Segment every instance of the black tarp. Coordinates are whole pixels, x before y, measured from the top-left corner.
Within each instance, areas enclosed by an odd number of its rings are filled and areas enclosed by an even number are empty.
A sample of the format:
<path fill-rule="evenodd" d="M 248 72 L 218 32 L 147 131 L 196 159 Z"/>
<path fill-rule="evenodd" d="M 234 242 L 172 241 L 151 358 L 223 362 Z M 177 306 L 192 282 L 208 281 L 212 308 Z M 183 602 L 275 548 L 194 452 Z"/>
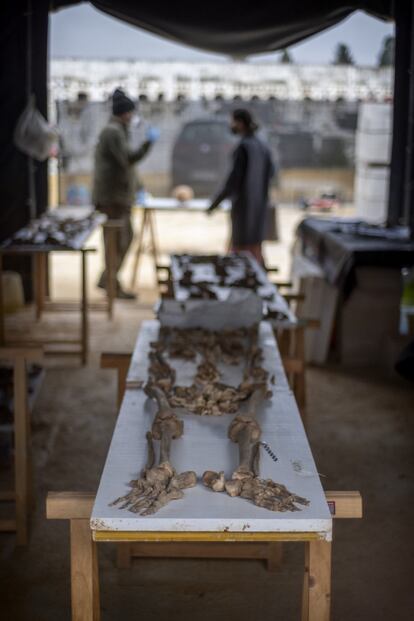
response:
<path fill-rule="evenodd" d="M 300 0 L 281 1 L 257 0 L 253 2 L 249 0 L 212 0 L 201 2 L 185 0 L 178 2 L 165 2 L 165 0 L 153 0 L 149 2 L 137 2 L 133 0 L 92 0 L 91 5 L 113 16 L 158 35 L 201 49 L 233 56 L 243 56 L 277 50 L 287 47 L 336 24 L 356 10 L 360 9 L 382 18 L 392 18 L 392 2 L 388 0 L 370 0 L 348 3 L 342 0 L 317 0 L 313 2 L 304 2 Z M 53 4 L 56 8 L 75 3 L 56 0 Z"/>
<path fill-rule="evenodd" d="M 414 77 L 411 70 L 413 48 L 413 21 L 414 14 L 412 2 L 396 2 L 395 7 L 396 40 L 395 53 L 393 136 L 389 196 L 388 221 L 389 225 L 398 225 L 404 217 L 408 225 L 409 206 L 405 203 L 410 199 L 407 195 L 407 187 L 414 186 L 413 182 L 409 182 L 410 168 L 409 162 L 411 149 L 410 140 L 410 119 L 414 113 L 412 101 L 410 110 L 410 100 L 414 95 Z"/>
<path fill-rule="evenodd" d="M 27 100 L 27 44 L 28 40 L 27 23 L 28 0 L 16 0 L 12 2 L 6 2 L 1 4 L 0 37 L 0 174 L 0 241 L 4 240 L 19 228 L 27 223 L 29 216 L 29 208 L 28 159 L 13 145 L 13 132 L 18 119 L 25 107 Z M 35 95 L 37 107 L 47 117 L 47 46 L 48 24 L 48 2 L 44 0 L 33 0 L 31 39 L 31 71 L 32 91 Z M 44 211 L 47 203 L 47 163 L 37 164 L 35 166 L 35 178 L 36 200 L 38 212 Z M 27 257 L 10 258 L 6 257 L 4 261 L 5 268 L 18 269 L 23 274 L 26 294 L 30 294 L 30 279 L 27 277 L 31 269 Z"/>
<path fill-rule="evenodd" d="M 29 215 L 28 200 L 28 159 L 13 145 L 13 132 L 18 119 L 27 104 L 27 0 L 17 0 L 12 3 L 7 2 L 1 7 L 0 39 L 1 76 L 0 83 L 0 178 L 1 197 L 0 208 L 0 230 L 2 240 L 24 223 Z M 32 13 L 32 47 L 31 54 L 32 76 L 32 91 L 35 95 L 37 108 L 47 117 L 47 44 L 48 22 L 48 1 L 36 0 L 36 7 Z M 35 164 L 35 179 L 37 195 L 37 203 L 40 209 L 46 205 L 47 185 L 45 176 L 47 164 Z"/>
<path fill-rule="evenodd" d="M 382 231 L 380 227 L 376 227 L 354 219 L 306 217 L 300 224 L 297 231 L 297 235 L 301 242 L 302 254 L 322 268 L 327 282 L 341 289 L 345 297 L 349 295 L 356 283 L 355 276 L 355 268 L 362 267 L 394 268 L 399 271 L 403 267 L 409 267 L 414 266 L 414 242 L 396 235 L 399 231 L 395 229 Z"/>

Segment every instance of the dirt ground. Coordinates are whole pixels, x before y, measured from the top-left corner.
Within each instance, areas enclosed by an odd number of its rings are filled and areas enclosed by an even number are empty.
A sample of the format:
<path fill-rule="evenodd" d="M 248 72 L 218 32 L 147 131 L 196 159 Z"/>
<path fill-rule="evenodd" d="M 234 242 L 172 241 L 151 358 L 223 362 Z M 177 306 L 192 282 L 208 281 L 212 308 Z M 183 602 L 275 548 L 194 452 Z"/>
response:
<path fill-rule="evenodd" d="M 414 386 L 370 369 L 343 370 L 339 367 L 309 368 L 307 375 L 309 439 L 325 490 L 361 490 L 364 502 L 364 519 L 338 521 L 335 525 L 333 555 L 333 593 L 332 620 L 336 621 L 408 621 L 414 614 L 412 580 L 414 545 L 412 540 L 414 472 Z M 69 546 L 68 523 L 45 520 L 45 498 L 48 490 L 96 490 L 116 418 L 116 384 L 114 371 L 99 369 L 99 353 L 104 350 L 131 351 L 141 320 L 153 317 L 152 302 L 156 297 L 150 263 L 146 257 L 140 276 L 140 302 L 118 302 L 112 323 L 103 314 L 94 314 L 91 323 L 91 355 L 87 367 L 81 369 L 76 361 L 49 361 L 46 375 L 32 416 L 37 505 L 32 517 L 30 542 L 27 548 L 15 548 L 13 535 L 0 534 L 0 621 L 50 621 L 70 619 Z M 282 569 L 270 574 L 262 561 L 172 560 L 136 560 L 129 571 L 115 568 L 115 548 L 109 544 L 99 544 L 102 621 L 140 618 L 150 621 L 273 620 L 287 621 L 299 619 L 303 552 L 302 544 L 285 544 Z M 157 222 L 164 253 L 173 250 L 222 250 L 226 237 L 223 215 L 203 224 L 199 216 L 181 214 Z M 288 273 L 288 250 L 299 213 L 292 209 L 281 210 L 282 243 L 266 247 L 267 259 L 282 266 L 282 276 Z M 77 288 L 75 258 L 59 257 L 52 259 L 56 295 L 66 295 Z M 44 321 L 47 329 L 58 327 L 75 328 L 74 317 L 51 317 Z M 91 264 L 90 291 L 98 295 L 93 286 L 100 267 L 100 252 Z M 122 274 L 128 284 L 130 257 Z"/>

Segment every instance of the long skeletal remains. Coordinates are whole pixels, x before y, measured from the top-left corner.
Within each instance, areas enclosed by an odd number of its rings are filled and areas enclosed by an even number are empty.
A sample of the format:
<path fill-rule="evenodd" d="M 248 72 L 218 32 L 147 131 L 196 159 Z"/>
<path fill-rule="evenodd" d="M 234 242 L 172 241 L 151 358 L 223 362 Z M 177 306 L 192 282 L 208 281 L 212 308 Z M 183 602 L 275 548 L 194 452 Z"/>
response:
<path fill-rule="evenodd" d="M 131 492 L 110 503 L 144 516 L 153 514 L 170 502 L 184 497 L 183 490 L 195 486 L 197 482 L 197 475 L 193 470 L 177 474 L 170 461 L 171 441 L 183 437 L 184 425 L 172 408 L 179 407 L 196 414 L 209 415 L 236 414 L 229 426 L 228 437 L 239 446 L 239 465 L 227 481 L 223 472 L 206 471 L 202 478 L 204 485 L 219 493 L 225 491 L 232 497 L 238 496 L 252 501 L 255 505 L 274 511 L 298 511 L 297 505 L 308 505 L 309 501 L 290 492 L 284 485 L 259 477 L 259 464 L 261 429 L 257 419 L 257 413 L 263 403 L 270 395 L 267 390 L 268 372 L 261 366 L 262 350 L 257 344 L 257 328 L 217 333 L 213 333 L 202 330 L 171 330 L 162 328 L 159 340 L 151 344 L 152 349 L 149 355 L 149 381 L 145 389 L 147 395 L 157 401 L 158 409 L 151 430 L 146 433 L 148 452 L 147 463 L 139 478 L 130 482 Z M 164 352 L 173 358 L 196 361 L 197 355 L 201 355 L 192 386 L 176 386 L 174 370 L 164 358 Z M 244 377 L 238 387 L 228 386 L 219 382 L 220 375 L 216 363 L 221 360 L 234 366 L 245 359 Z M 159 460 L 156 466 L 154 440 L 159 442 Z M 240 403 L 249 400 L 246 412 L 239 413 Z"/>
<path fill-rule="evenodd" d="M 195 486 L 197 482 L 197 476 L 195 472 L 189 471 L 177 474 L 170 461 L 171 441 L 179 438 L 183 435 L 184 423 L 174 414 L 161 388 L 148 384 L 146 388 L 147 395 L 156 400 L 158 405 L 158 411 L 153 422 L 151 431 L 147 431 L 148 456 L 147 463 L 141 474 L 140 478 L 130 482 L 131 490 L 128 494 L 115 500 L 110 506 L 121 504 L 120 509 L 127 508 L 134 513 L 138 513 L 143 516 L 152 514 L 173 500 L 181 499 L 184 495 L 183 490 Z M 155 459 L 154 440 L 159 441 L 160 445 L 158 465 L 155 466 Z"/>
<path fill-rule="evenodd" d="M 217 492 L 225 491 L 232 497 L 238 496 L 250 500 L 256 505 L 272 511 L 296 511 L 300 509 L 295 504 L 308 505 L 308 500 L 290 492 L 284 485 L 277 483 L 270 479 L 260 479 L 259 474 L 259 465 L 261 429 L 256 417 L 257 411 L 267 396 L 267 386 L 263 385 L 254 391 L 249 400 L 248 408 L 246 413 L 235 416 L 228 429 L 228 437 L 234 442 L 238 444 L 239 450 L 239 465 L 233 473 L 231 479 L 225 480 L 224 472 L 206 471 L 202 478 L 204 485 Z"/>

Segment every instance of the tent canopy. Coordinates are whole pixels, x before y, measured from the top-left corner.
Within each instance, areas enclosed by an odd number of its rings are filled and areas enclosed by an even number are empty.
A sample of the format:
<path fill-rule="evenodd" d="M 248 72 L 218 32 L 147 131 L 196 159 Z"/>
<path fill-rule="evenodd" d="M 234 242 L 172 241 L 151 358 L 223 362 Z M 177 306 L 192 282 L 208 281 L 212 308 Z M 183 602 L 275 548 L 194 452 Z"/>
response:
<path fill-rule="evenodd" d="M 98 9 L 124 21 L 153 33 L 181 43 L 213 52 L 242 57 L 253 54 L 269 52 L 285 48 L 336 24 L 356 10 L 360 9 L 384 19 L 391 18 L 391 0 L 363 0 L 351 3 L 340 0 L 317 0 L 307 3 L 302 0 L 277 1 L 259 0 L 255 2 L 244 0 L 211 0 L 201 3 L 185 0 L 179 3 L 154 0 L 145 3 L 132 0 L 92 0 L 92 4 Z M 52 10 L 77 3 L 72 1 L 56 0 L 52 5 Z"/>

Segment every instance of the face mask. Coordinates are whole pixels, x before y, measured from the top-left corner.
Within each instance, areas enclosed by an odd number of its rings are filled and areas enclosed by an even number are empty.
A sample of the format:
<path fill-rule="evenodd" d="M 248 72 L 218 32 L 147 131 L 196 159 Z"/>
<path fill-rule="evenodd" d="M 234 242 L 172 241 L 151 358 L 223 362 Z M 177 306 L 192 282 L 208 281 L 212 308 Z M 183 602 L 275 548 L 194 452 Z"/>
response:
<path fill-rule="evenodd" d="M 130 123 L 130 127 L 133 128 L 138 128 L 141 123 L 141 118 L 138 114 L 134 114 L 131 119 Z"/>

